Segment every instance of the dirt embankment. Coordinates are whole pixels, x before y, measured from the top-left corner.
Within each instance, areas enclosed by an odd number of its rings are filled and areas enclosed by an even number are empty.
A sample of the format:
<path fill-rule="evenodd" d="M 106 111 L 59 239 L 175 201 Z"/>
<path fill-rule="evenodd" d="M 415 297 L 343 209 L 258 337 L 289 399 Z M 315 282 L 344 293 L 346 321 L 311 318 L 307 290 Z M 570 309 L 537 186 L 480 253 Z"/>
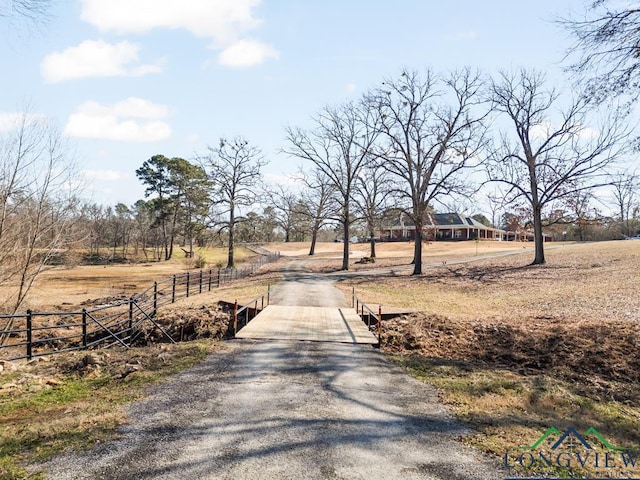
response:
<path fill-rule="evenodd" d="M 418 354 L 424 357 L 446 361 L 462 362 L 472 368 L 502 368 L 526 375 L 549 373 L 568 380 L 589 384 L 592 392 L 594 386 L 599 394 L 610 396 L 614 391 L 619 400 L 631 400 L 623 388 L 610 388 L 611 382 L 632 385 L 640 382 L 640 358 L 637 354 L 640 343 L 640 326 L 629 322 L 616 322 L 598 323 L 594 321 L 577 321 L 573 323 L 552 319 L 520 324 L 506 323 L 498 319 L 494 322 L 488 321 L 459 320 L 421 313 L 415 313 L 384 322 L 383 344 L 388 353 L 405 355 Z"/>

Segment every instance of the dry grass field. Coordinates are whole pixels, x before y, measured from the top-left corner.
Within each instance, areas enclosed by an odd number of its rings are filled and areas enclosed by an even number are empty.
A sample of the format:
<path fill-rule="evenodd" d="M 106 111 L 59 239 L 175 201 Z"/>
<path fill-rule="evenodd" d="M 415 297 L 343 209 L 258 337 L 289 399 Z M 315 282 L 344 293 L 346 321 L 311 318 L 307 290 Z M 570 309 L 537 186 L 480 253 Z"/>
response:
<path fill-rule="evenodd" d="M 435 386 L 452 411 L 476 432 L 465 440 L 500 461 L 504 452 L 533 442 L 550 426 L 563 430 L 574 425 L 581 433 L 593 426 L 614 445 L 629 446 L 640 452 L 640 275 L 640 241 L 623 241 L 588 244 L 548 244 L 546 266 L 531 266 L 532 244 L 491 242 L 440 243 L 425 245 L 425 275 L 409 276 L 413 243 L 378 244 L 377 264 L 353 266 L 359 256 L 368 255 L 368 245 L 351 245 L 353 276 L 339 277 L 338 286 L 348 295 L 354 286 L 359 296 L 372 305 L 383 304 L 383 309 L 414 312 L 384 322 L 383 350 L 415 376 Z M 100 357 L 98 366 L 84 360 L 84 352 L 26 365 L 15 372 L 10 369 L 0 373 L 0 480 L 24 478 L 25 472 L 14 460 L 42 458 L 68 445 L 79 447 L 109 437 L 123 420 L 121 404 L 142 395 L 143 387 L 202 358 L 212 345 L 198 340 L 174 346 L 142 348 Z M 32 305 L 78 304 L 87 300 L 140 291 L 159 277 L 165 277 L 188 268 L 180 258 L 170 263 L 100 267 L 53 268 L 44 273 L 33 292 Z M 259 275 L 179 302 L 160 311 L 159 320 L 170 323 L 190 322 L 207 335 L 221 326 L 198 321 L 200 317 L 214 314 L 219 300 L 251 300 L 279 278 L 279 264 L 264 265 Z M 336 271 L 340 268 L 342 243 L 318 244 L 317 256 L 307 263 L 309 271 Z M 308 244 L 274 244 L 266 247 L 295 259 L 308 259 Z M 604 471 L 587 471 L 593 475 L 610 478 L 640 477 L 640 469 L 618 467 Z M 579 472 L 572 468 L 545 468 L 526 472 L 575 479 Z M 517 255 L 489 257 L 510 250 Z M 356 269 L 375 270 L 361 276 Z M 35 422 L 37 418 L 56 421 Z"/>
<path fill-rule="evenodd" d="M 66 310 L 95 301 L 134 295 L 152 285 L 154 281 L 158 281 L 193 269 L 193 259 L 185 259 L 183 254 L 178 250 L 170 261 L 105 265 L 82 265 L 71 268 L 63 266 L 48 267 L 38 278 L 24 304 L 22 310 L 29 308 L 40 311 L 52 309 L 62 309 Z M 197 249 L 196 255 L 204 258 L 207 264 L 206 268 L 215 268 L 226 265 L 227 250 L 223 248 Z M 239 246 L 235 251 L 236 262 L 238 266 L 255 258 L 256 254 Z M 4 301 L 2 289 L 0 290 L 0 306 Z"/>
<path fill-rule="evenodd" d="M 532 254 L 515 255 L 465 264 L 432 266 L 420 277 L 382 274 L 345 280 L 339 285 L 348 293 L 353 286 L 364 301 L 414 313 L 384 322 L 384 350 L 415 375 L 437 387 L 454 412 L 478 432 L 466 441 L 497 457 L 518 446 L 529 445 L 551 426 L 564 430 L 572 425 L 582 432 L 593 426 L 614 445 L 629 446 L 640 452 L 640 287 L 640 242 L 620 241 L 566 246 L 556 245 L 547 251 L 547 266 L 529 266 Z M 608 478 L 628 478 L 639 474 L 638 468 L 626 468 L 621 463 L 605 472 L 597 469 L 582 471 L 575 464 L 570 468 L 541 468 L 537 472 L 568 478 L 587 473 Z"/>

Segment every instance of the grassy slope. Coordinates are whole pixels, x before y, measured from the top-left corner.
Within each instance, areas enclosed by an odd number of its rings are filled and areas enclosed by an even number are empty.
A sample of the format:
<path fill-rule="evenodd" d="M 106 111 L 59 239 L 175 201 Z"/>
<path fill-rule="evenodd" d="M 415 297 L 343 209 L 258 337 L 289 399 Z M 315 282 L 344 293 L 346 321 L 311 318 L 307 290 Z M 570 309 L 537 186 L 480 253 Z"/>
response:
<path fill-rule="evenodd" d="M 529 268 L 530 255 L 507 257 L 465 265 L 442 266 L 428 271 L 422 277 L 394 276 L 349 280 L 340 285 L 348 292 L 353 285 L 364 301 L 418 310 L 416 314 L 385 323 L 385 349 L 398 362 L 419 378 L 437 387 L 455 414 L 473 427 L 477 433 L 466 440 L 497 458 L 517 446 L 530 444 L 552 425 L 562 430 L 573 425 L 583 432 L 592 425 L 615 445 L 640 447 L 640 363 L 637 358 L 640 312 L 639 286 L 640 242 L 611 242 L 570 246 L 547 251 L 548 265 Z M 561 476 L 576 474 L 575 464 L 573 468 L 541 469 Z M 619 476 L 629 475 L 631 471 L 617 468 L 608 473 Z"/>
<path fill-rule="evenodd" d="M 0 480 L 12 480 L 26 478 L 41 478 L 39 474 L 28 475 L 22 464 L 45 459 L 51 455 L 66 449 L 86 449 L 117 434 L 116 428 L 126 421 L 124 405 L 142 397 L 146 387 L 202 360 L 215 344 L 211 341 L 198 341 L 169 346 L 138 348 L 122 351 L 111 351 L 105 366 L 82 364 L 83 354 L 57 356 L 46 362 L 37 362 L 16 372 L 2 375 L 0 389 Z M 115 370 L 131 362 L 139 370 L 122 378 Z"/>

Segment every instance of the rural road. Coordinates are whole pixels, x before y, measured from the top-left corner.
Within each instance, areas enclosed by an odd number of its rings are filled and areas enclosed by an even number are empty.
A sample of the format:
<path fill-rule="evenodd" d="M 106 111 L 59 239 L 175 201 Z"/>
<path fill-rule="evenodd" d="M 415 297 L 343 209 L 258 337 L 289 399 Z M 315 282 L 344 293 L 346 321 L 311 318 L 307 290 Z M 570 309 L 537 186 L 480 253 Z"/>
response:
<path fill-rule="evenodd" d="M 45 465 L 49 479 L 367 479 L 496 480 L 506 477 L 492 463 L 456 440 L 467 432 L 449 416 L 432 388 L 410 377 L 370 346 L 322 342 L 235 340 L 197 366 L 154 388 L 146 400 L 130 407 L 131 424 L 124 428 L 121 440 L 90 451 L 57 458 Z M 291 262 L 284 273 L 284 282 L 274 289 L 272 300 L 282 305 L 320 302 L 344 306 L 344 296 L 321 276 L 304 274 L 304 264 Z"/>

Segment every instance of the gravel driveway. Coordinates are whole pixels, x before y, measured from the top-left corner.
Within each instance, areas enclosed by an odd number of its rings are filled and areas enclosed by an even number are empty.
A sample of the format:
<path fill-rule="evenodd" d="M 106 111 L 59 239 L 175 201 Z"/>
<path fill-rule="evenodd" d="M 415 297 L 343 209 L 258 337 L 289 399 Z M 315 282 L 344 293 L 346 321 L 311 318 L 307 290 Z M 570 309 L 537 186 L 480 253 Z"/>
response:
<path fill-rule="evenodd" d="M 497 480 L 505 477 L 494 464 L 457 441 L 465 432 L 440 405 L 432 388 L 414 379 L 392 364 L 378 351 L 368 346 L 330 343 L 234 340 L 199 365 L 154 388 L 147 399 L 130 407 L 131 424 L 124 428 L 121 440 L 87 452 L 58 457 L 45 466 L 51 479 L 385 479 Z M 277 302 L 300 301 L 300 290 L 329 293 L 329 297 L 338 303 L 341 294 L 323 279 L 305 275 L 293 266 L 284 284 L 275 289 Z"/>

